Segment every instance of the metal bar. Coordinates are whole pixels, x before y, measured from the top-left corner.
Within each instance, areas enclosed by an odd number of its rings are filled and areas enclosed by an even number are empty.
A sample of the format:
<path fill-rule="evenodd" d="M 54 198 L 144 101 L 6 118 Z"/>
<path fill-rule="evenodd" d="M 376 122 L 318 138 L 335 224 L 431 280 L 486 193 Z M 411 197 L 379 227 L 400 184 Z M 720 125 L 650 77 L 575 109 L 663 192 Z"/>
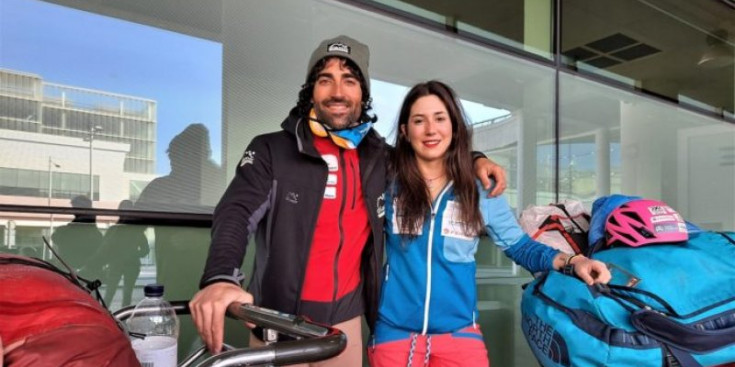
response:
<path fill-rule="evenodd" d="M 229 350 L 208 358 L 197 366 L 202 367 L 215 367 L 244 366 L 266 364 L 271 364 L 276 366 L 300 363 L 316 362 L 336 356 L 345 349 L 347 341 L 346 335 L 338 329 L 313 323 L 305 318 L 255 306 L 251 304 L 232 303 L 228 309 L 227 315 L 232 318 L 249 322 L 262 327 L 266 327 L 299 339 L 292 341 L 278 342 L 262 347 Z M 174 301 L 170 303 L 178 315 L 186 315 L 191 313 L 187 301 Z M 135 307 L 129 306 L 112 313 L 117 319 L 123 321 L 130 317 Z M 180 367 L 186 367 L 204 354 L 201 349 L 181 362 Z"/>

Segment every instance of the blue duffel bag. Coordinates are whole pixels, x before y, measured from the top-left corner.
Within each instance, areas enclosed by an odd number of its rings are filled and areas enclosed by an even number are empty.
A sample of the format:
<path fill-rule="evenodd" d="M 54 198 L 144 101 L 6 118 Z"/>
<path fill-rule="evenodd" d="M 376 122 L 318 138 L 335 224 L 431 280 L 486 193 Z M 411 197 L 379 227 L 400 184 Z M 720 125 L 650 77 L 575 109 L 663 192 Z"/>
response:
<path fill-rule="evenodd" d="M 629 366 L 646 367 L 679 366 L 685 367 L 712 366 L 735 361 L 735 233 L 691 232 L 687 243 L 663 244 L 641 247 L 617 247 L 594 253 L 591 257 L 609 264 L 613 278 L 608 285 L 588 286 L 577 278 L 555 271 L 544 274 L 527 285 L 522 298 L 522 329 L 537 360 L 545 367 Z"/>

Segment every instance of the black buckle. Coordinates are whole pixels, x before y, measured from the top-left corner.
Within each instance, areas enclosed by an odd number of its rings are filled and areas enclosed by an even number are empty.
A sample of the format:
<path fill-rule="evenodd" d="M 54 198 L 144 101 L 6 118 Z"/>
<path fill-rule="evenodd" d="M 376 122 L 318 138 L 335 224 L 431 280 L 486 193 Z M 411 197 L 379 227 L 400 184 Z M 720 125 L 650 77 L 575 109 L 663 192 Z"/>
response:
<path fill-rule="evenodd" d="M 264 328 L 259 326 L 257 326 L 251 330 L 252 334 L 261 341 L 267 344 L 276 342 L 289 341 L 297 340 L 297 339 L 289 335 L 281 333 L 273 329 Z"/>

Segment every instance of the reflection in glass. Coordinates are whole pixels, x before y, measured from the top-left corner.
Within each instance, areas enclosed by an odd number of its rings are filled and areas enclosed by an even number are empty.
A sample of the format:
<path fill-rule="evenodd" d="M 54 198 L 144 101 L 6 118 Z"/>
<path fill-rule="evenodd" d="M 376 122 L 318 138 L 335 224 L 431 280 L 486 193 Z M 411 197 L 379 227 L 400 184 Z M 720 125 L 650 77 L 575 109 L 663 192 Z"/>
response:
<path fill-rule="evenodd" d="M 224 177 L 219 167 L 211 158 L 212 153 L 208 128 L 202 124 L 191 124 L 172 139 L 166 151 L 169 157 L 171 170 L 169 174 L 155 179 L 147 185 L 140 195 L 137 204 L 137 209 L 182 212 L 195 212 L 210 213 L 218 200 L 224 185 Z"/>
<path fill-rule="evenodd" d="M 120 281 L 123 281 L 121 303 L 113 308 L 118 309 L 132 304 L 132 296 L 141 268 L 141 258 L 145 257 L 150 251 L 148 240 L 145 234 L 146 227 L 131 224 L 129 219 L 121 215 L 118 222 L 107 229 L 105 233 L 102 245 L 93 257 L 95 262 L 103 263 L 104 272 L 102 281 L 106 286 L 104 290 L 104 301 L 111 308 L 113 304 L 113 299 L 118 290 Z M 133 203 L 128 200 L 122 200 L 117 209 L 129 211 L 133 209 Z"/>
<path fill-rule="evenodd" d="M 656 101 L 640 98 L 628 93 L 564 74 L 561 80 L 560 109 L 560 197 L 580 199 L 590 207 L 595 198 L 613 193 L 621 193 L 664 201 L 676 209 L 687 220 L 707 229 L 720 230 L 735 228 L 735 154 L 735 127 L 731 124 L 666 105 Z"/>
<path fill-rule="evenodd" d="M 102 272 L 103 264 L 100 259 L 96 259 L 93 255 L 97 252 L 103 241 L 103 234 L 97 227 L 95 215 L 77 214 L 72 221 L 56 229 L 52 235 L 53 243 L 57 250 L 58 255 L 64 262 L 77 271 L 80 276 L 89 279 L 99 279 L 103 278 Z M 74 208 L 88 209 L 92 207 L 92 202 L 87 196 L 77 196 L 70 201 Z M 60 268 L 66 268 L 62 265 L 57 263 Z"/>
<path fill-rule="evenodd" d="M 50 155 L 61 167 L 53 172 L 54 185 L 51 206 L 68 206 L 70 197 L 83 194 L 93 200 L 95 208 L 115 209 L 120 201 L 134 199 L 146 183 L 168 172 L 165 156 L 166 143 L 191 120 L 202 121 L 213 134 L 216 143 L 214 151 L 218 153 L 221 112 L 221 44 L 189 35 L 140 24 L 143 19 L 126 20 L 96 13 L 36 0 L 4 0 L 0 20 L 0 43 L 3 51 L 0 58 L 0 166 L 8 175 L 0 185 L 0 195 L 9 195 L 12 205 L 44 205 L 37 198 L 47 198 L 47 160 Z M 88 32 L 91 24 L 99 37 L 78 37 Z M 84 2 L 76 5 L 84 9 Z"/>

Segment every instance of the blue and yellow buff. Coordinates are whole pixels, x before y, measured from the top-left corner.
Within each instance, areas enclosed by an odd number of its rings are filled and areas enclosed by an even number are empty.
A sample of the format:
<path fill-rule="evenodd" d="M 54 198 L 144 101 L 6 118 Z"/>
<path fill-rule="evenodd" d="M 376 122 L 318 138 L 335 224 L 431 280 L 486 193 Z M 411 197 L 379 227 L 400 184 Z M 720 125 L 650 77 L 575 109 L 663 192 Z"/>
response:
<path fill-rule="evenodd" d="M 320 137 L 325 137 L 329 136 L 334 143 L 338 146 L 345 149 L 355 149 L 370 130 L 372 127 L 373 123 L 369 122 L 363 123 L 351 128 L 336 130 L 328 130 L 322 123 L 317 120 L 315 111 L 313 108 L 309 114 L 309 125 L 313 134 Z"/>

